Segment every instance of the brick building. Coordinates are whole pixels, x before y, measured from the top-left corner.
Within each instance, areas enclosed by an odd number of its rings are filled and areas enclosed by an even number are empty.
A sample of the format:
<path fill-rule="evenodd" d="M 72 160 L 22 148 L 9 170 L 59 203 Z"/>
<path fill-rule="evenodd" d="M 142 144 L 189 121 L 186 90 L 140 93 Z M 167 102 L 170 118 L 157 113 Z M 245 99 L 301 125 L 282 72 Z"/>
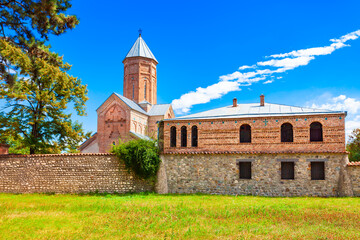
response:
<path fill-rule="evenodd" d="M 113 93 L 97 110 L 98 119 L 97 120 L 97 132 L 80 146 L 80 151 L 84 153 L 101 153 L 108 152 L 113 144 L 117 143 L 120 138 L 124 141 L 135 138 L 140 138 L 157 137 L 158 128 L 157 123 L 161 120 L 175 117 L 174 113 L 170 104 L 157 104 L 157 78 L 156 67 L 158 63 L 155 57 L 146 44 L 140 34 L 138 38 L 128 53 L 123 61 L 124 67 L 124 74 L 123 95 Z"/>
<path fill-rule="evenodd" d="M 244 194 L 274 196 L 301 196 L 305 195 L 322 196 L 352 195 L 351 181 L 346 168 L 348 161 L 345 146 L 345 122 L 346 112 L 298 107 L 269 103 L 265 102 L 265 97 L 261 94 L 259 103 L 238 104 L 235 98 L 232 105 L 195 114 L 165 120 L 161 123 L 162 155 L 162 178 L 165 183 L 164 192 L 177 193 L 194 193 L 199 192 L 215 194 Z"/>

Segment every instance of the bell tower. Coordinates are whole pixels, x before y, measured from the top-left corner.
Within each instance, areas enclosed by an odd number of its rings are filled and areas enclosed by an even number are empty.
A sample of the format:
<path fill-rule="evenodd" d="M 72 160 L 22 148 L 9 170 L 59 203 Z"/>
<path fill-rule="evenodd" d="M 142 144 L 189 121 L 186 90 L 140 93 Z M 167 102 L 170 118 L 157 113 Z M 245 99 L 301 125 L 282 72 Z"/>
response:
<path fill-rule="evenodd" d="M 139 104 L 143 102 L 147 102 L 153 105 L 157 103 L 157 78 L 156 67 L 158 63 L 155 57 L 152 53 L 143 39 L 141 35 L 141 30 L 139 30 L 139 36 L 138 38 L 128 53 L 123 61 L 124 67 L 124 74 L 123 95 L 127 98 L 132 100 Z"/>

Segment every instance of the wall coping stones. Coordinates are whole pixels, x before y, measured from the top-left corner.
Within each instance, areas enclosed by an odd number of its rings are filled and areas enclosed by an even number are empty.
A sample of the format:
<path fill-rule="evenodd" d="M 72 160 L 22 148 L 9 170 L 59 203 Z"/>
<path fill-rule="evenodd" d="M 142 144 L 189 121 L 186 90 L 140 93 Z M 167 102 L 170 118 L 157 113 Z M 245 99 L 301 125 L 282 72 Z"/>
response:
<path fill-rule="evenodd" d="M 349 166 L 356 166 L 360 167 L 360 161 L 356 162 L 350 162 L 346 165 Z"/>
<path fill-rule="evenodd" d="M 318 154 L 325 153 L 344 154 L 348 154 L 348 152 L 346 151 L 193 151 L 175 152 L 168 151 L 160 153 L 166 155 L 172 154 L 177 155 L 186 154 L 190 155 L 201 154 L 296 154 L 300 153 L 305 154 Z"/>
<path fill-rule="evenodd" d="M 0 159 L 3 158 L 24 158 L 43 157 L 54 157 L 61 156 L 65 157 L 74 156 L 112 156 L 115 154 L 109 153 L 67 153 L 63 154 L 35 154 L 29 155 L 31 154 L 26 155 L 20 154 L 0 154 Z"/>

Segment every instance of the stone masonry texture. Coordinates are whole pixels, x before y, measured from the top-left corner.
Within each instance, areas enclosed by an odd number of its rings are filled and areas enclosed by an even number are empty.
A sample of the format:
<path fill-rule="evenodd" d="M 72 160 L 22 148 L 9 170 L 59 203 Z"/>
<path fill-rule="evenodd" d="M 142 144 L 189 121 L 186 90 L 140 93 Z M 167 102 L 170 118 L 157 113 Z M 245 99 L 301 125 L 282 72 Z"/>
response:
<path fill-rule="evenodd" d="M 57 155 L 0 155 L 0 192 L 13 193 L 73 193 L 106 192 L 112 193 L 115 192 L 122 193 L 133 192 L 154 191 L 154 186 L 150 183 L 139 179 L 132 173 L 127 171 L 124 164 L 120 163 L 115 155 L 107 154 L 61 154 Z"/>
<path fill-rule="evenodd" d="M 167 182 L 167 186 L 163 188 L 169 193 L 197 193 L 220 194 L 243 195 L 278 196 L 321 196 L 325 197 L 334 196 L 352 196 L 353 193 L 350 180 L 354 188 L 355 194 L 359 195 L 360 167 L 349 167 L 353 168 L 350 172 L 351 176 L 349 176 L 347 165 L 348 161 L 346 153 L 318 154 L 310 153 L 308 154 L 162 154 L 163 166 L 165 169 L 166 175 L 162 181 Z M 311 161 L 325 161 L 325 180 L 311 180 Z M 295 180 L 285 180 L 281 179 L 281 161 L 294 161 L 295 165 Z M 252 161 L 252 179 L 240 179 L 238 161 Z"/>
<path fill-rule="evenodd" d="M 356 196 L 360 197 L 360 165 L 356 165 L 358 166 L 349 166 L 347 167 L 351 180 L 353 192 L 354 196 Z"/>

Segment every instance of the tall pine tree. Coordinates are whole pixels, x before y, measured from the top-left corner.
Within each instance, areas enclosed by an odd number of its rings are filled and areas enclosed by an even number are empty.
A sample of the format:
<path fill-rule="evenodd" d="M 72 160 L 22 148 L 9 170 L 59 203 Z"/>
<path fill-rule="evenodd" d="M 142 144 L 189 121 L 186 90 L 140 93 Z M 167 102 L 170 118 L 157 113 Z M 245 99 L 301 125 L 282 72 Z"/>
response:
<path fill-rule="evenodd" d="M 71 7 L 70 0 L 0 0 L 0 98 L 4 104 L 0 117 L 0 136 L 13 146 L 14 153 L 18 149 L 23 153 L 25 148 L 30 154 L 39 153 L 58 153 L 62 151 L 76 151 L 78 144 L 90 135 L 83 132 L 82 125 L 71 120 L 71 114 L 67 113 L 68 104 L 72 105 L 78 115 L 85 115 L 85 106 L 87 91 L 86 86 L 81 84 L 81 80 L 68 74 L 71 66 L 63 62 L 63 58 L 56 53 L 50 51 L 50 47 L 47 43 L 51 35 L 60 35 L 75 27 L 79 22 L 76 16 L 64 14 Z"/>

